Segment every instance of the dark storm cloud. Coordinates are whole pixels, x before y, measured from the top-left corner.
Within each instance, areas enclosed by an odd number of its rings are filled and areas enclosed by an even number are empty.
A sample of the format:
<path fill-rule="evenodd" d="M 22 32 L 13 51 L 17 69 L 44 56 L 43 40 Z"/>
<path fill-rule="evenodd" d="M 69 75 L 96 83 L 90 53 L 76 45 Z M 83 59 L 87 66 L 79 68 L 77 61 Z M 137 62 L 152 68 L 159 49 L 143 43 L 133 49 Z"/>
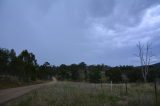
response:
<path fill-rule="evenodd" d="M 104 17 L 105 15 L 105 17 L 110 15 L 110 13 L 111 15 L 113 11 L 116 4 L 115 5 L 115 0 L 91 0 L 90 8 L 89 11 L 90 9 L 90 14 L 94 17 Z"/>
<path fill-rule="evenodd" d="M 103 63 L 111 65 L 130 64 L 137 64 L 137 61 L 133 55 L 136 49 L 136 43 L 141 40 L 144 44 L 148 41 L 154 43 L 154 50 L 156 54 L 160 52 L 159 50 L 155 49 L 159 44 L 160 36 L 159 34 L 160 30 L 160 0 L 13 0 L 1 0 L 0 3 L 0 43 L 1 47 L 10 48 L 15 48 L 19 52 L 24 49 L 28 49 L 35 53 L 40 63 L 48 61 L 54 64 L 59 64 L 66 63 L 64 64 L 76 63 L 84 61 L 90 64 L 94 64 Z"/>

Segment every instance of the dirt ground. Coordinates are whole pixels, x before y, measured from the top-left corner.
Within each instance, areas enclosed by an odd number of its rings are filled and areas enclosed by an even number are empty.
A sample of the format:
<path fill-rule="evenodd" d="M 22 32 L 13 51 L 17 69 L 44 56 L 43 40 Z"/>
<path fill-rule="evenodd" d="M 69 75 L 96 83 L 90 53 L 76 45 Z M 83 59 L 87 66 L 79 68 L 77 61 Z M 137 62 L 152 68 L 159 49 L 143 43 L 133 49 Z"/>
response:
<path fill-rule="evenodd" d="M 47 83 L 41 84 L 32 85 L 23 87 L 13 88 L 2 90 L 0 90 L 0 104 L 2 104 L 8 101 L 23 95 L 26 93 L 27 93 L 35 89 L 39 89 L 37 88 L 52 84 L 56 83 L 56 79 L 53 79 L 53 81 Z"/>

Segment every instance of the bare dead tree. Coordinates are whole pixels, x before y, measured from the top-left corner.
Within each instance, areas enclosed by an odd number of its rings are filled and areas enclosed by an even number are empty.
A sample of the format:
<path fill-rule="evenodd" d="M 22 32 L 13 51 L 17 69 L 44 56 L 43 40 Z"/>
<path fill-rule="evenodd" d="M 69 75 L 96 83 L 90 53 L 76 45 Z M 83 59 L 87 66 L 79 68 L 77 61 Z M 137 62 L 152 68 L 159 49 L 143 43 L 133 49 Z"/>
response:
<path fill-rule="evenodd" d="M 143 75 L 144 82 L 147 82 L 147 78 L 149 69 L 149 67 L 151 60 L 152 55 L 151 54 L 151 50 L 150 52 L 151 48 L 151 44 L 149 43 L 146 44 L 146 48 L 145 46 L 141 44 L 141 43 L 140 41 L 137 45 L 138 50 L 139 52 L 137 56 L 139 57 L 141 65 L 142 77 Z"/>

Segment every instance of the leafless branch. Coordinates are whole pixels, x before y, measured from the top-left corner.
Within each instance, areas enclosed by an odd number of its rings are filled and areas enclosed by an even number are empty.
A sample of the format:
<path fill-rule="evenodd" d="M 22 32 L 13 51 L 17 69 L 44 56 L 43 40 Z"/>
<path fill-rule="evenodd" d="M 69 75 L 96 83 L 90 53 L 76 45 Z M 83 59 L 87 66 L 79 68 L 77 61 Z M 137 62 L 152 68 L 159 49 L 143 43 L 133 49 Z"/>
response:
<path fill-rule="evenodd" d="M 145 83 L 147 80 L 147 74 L 148 76 L 149 67 L 151 60 L 152 56 L 150 50 L 151 52 L 151 47 L 152 43 L 147 43 L 145 48 L 145 46 L 140 43 L 142 42 L 138 42 L 137 47 L 139 52 L 138 53 L 137 57 L 139 57 L 141 66 L 142 75 L 144 79 Z"/>

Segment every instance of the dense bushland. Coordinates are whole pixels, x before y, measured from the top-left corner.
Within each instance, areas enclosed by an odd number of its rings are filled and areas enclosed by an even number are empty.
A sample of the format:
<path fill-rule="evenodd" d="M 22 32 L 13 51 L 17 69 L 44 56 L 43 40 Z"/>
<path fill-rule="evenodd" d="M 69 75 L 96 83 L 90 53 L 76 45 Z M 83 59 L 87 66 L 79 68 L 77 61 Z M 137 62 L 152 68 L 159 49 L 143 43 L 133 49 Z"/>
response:
<path fill-rule="evenodd" d="M 26 50 L 24 50 L 18 55 L 16 55 L 16 53 L 13 49 L 11 50 L 1 48 L 0 51 L 0 79 L 3 80 L 6 78 L 13 78 L 19 81 L 23 82 L 27 82 L 39 80 L 48 80 L 52 79 L 53 76 L 57 78 L 58 80 L 79 81 L 92 82 L 96 83 L 103 82 L 112 81 L 116 83 L 119 83 L 124 81 L 124 77 L 125 75 L 125 80 L 129 82 L 139 82 L 143 81 L 142 73 L 141 72 L 140 67 L 128 66 L 123 66 L 111 67 L 106 65 L 100 64 L 102 65 L 87 65 L 86 63 L 82 62 L 78 64 L 74 64 L 68 65 L 63 64 L 59 66 L 50 65 L 50 63 L 46 62 L 42 65 L 39 65 L 34 54 Z M 149 69 L 149 73 L 147 77 L 148 82 L 151 82 L 158 78 L 160 78 L 160 65 L 156 64 L 158 65 L 150 65 Z"/>

